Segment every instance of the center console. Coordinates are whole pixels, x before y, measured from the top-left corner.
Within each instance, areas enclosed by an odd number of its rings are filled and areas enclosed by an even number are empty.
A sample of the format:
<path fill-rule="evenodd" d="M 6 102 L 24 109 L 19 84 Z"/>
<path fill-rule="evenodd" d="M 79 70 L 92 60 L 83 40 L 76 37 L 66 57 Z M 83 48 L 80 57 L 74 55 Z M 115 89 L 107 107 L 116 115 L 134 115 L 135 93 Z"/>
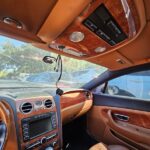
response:
<path fill-rule="evenodd" d="M 23 99 L 17 100 L 16 104 L 19 129 L 19 133 L 21 149 L 23 150 L 27 150 L 36 149 L 44 150 L 48 147 L 52 147 L 54 149 L 59 149 L 61 146 L 61 135 L 59 125 L 59 121 L 58 119 L 60 114 L 58 114 L 55 102 L 53 98 L 54 97 L 39 97 L 41 98 Z"/>

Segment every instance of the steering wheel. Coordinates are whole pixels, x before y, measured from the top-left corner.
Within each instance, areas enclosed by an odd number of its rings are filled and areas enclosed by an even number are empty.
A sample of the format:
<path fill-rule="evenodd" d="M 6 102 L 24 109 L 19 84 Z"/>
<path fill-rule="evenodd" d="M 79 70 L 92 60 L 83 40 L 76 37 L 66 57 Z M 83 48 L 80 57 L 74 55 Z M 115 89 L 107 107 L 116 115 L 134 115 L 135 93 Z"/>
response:
<path fill-rule="evenodd" d="M 7 110 L 3 103 L 1 101 L 0 104 L 0 150 L 3 150 L 6 142 L 7 136 L 7 124 L 11 123 L 10 122 Z"/>

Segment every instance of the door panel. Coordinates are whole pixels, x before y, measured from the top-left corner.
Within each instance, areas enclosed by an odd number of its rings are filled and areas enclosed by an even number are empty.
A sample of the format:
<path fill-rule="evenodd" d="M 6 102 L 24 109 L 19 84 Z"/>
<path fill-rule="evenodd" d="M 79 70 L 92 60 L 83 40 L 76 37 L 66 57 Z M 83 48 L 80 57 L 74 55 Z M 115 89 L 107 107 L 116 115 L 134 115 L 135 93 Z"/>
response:
<path fill-rule="evenodd" d="M 115 120 L 113 117 L 113 109 L 112 111 L 110 107 L 107 112 L 108 124 L 109 127 L 115 131 L 125 136 L 126 137 L 139 143 L 143 143 L 148 145 L 150 142 L 150 129 L 146 129 L 138 126 L 136 125 L 134 125 L 129 122 L 129 123 L 127 122 Z M 134 117 L 137 118 L 138 121 L 138 118 L 136 116 Z M 129 115 L 130 117 L 130 113 L 129 111 Z M 123 109 L 122 111 L 124 111 Z M 144 138 L 144 142 L 143 140 Z M 140 125 L 140 122 L 139 123 Z"/>
<path fill-rule="evenodd" d="M 127 146 L 130 149 L 138 149 L 142 150 L 146 149 L 150 149 L 150 112 L 148 111 L 150 108 L 147 107 L 147 105 L 150 106 L 150 102 L 141 101 L 133 99 L 121 98 L 115 98 L 110 96 L 100 95 L 94 95 L 94 105 L 92 109 L 90 111 L 87 116 L 87 129 L 90 135 L 94 137 L 96 140 L 101 141 L 107 144 L 119 144 Z"/>

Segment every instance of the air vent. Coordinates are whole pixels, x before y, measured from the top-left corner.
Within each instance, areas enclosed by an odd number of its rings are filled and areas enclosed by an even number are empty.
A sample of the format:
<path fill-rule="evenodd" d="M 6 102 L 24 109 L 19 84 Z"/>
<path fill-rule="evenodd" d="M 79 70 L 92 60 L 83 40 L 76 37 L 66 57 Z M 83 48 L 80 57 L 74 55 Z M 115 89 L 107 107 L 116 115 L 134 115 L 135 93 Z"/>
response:
<path fill-rule="evenodd" d="M 33 107 L 31 103 L 27 102 L 25 103 L 23 103 L 20 108 L 22 113 L 27 114 L 25 113 L 30 113 L 32 111 Z"/>
<path fill-rule="evenodd" d="M 46 108 L 51 108 L 53 104 L 52 100 L 48 99 L 47 101 L 46 99 L 44 104 Z"/>

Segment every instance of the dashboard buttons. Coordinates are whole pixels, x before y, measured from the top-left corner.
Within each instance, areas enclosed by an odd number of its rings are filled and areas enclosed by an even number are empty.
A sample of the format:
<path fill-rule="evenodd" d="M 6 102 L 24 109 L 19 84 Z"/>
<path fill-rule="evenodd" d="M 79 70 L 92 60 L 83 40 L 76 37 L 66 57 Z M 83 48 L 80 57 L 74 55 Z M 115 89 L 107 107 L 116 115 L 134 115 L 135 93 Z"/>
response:
<path fill-rule="evenodd" d="M 24 141 L 28 141 L 30 139 L 29 136 L 25 136 L 23 137 Z"/>
<path fill-rule="evenodd" d="M 91 31 L 97 35 L 99 37 L 108 43 L 112 46 L 115 45 L 120 42 L 125 40 L 127 37 L 126 33 L 122 30 L 118 23 L 112 15 L 105 6 L 104 4 L 101 4 L 90 16 L 83 21 L 84 26 L 85 26 Z"/>
<path fill-rule="evenodd" d="M 87 21 L 86 19 L 85 24 L 91 31 L 95 32 L 98 28 L 92 21 L 88 20 Z"/>
<path fill-rule="evenodd" d="M 98 36 L 107 41 L 111 40 L 110 39 L 110 37 L 101 30 L 99 29 L 96 33 Z"/>
<path fill-rule="evenodd" d="M 117 38 L 120 33 L 121 35 L 121 31 L 120 30 L 115 23 L 111 20 L 107 23 L 108 28 L 109 27 L 112 32 L 114 32 L 114 33 Z"/>
<path fill-rule="evenodd" d="M 25 123 L 21 126 L 24 128 L 28 128 L 28 124 Z"/>
<path fill-rule="evenodd" d="M 55 141 L 51 144 L 53 148 L 54 146 L 55 148 L 55 146 L 57 143 L 57 141 Z"/>
<path fill-rule="evenodd" d="M 116 45 L 116 42 L 112 40 L 110 41 L 109 42 L 109 43 L 111 46 Z"/>
<path fill-rule="evenodd" d="M 58 133 L 54 133 L 56 134 L 53 134 L 49 136 L 41 138 L 41 140 L 39 140 L 31 144 L 26 146 L 25 150 L 31 150 L 42 145 L 42 144 L 46 144 L 44 143 L 48 142 L 56 137 L 57 137 Z M 57 140 L 55 141 L 53 141 L 50 145 L 53 147 L 55 147 L 56 143 L 57 145 Z"/>
<path fill-rule="evenodd" d="M 56 118 L 56 114 L 52 114 L 51 118 L 52 120 L 52 125 L 54 129 L 55 129 L 57 125 Z"/>
<path fill-rule="evenodd" d="M 30 139 L 29 132 L 29 128 L 28 124 L 24 123 L 23 122 L 22 127 L 23 139 L 24 141 L 28 141 Z"/>

